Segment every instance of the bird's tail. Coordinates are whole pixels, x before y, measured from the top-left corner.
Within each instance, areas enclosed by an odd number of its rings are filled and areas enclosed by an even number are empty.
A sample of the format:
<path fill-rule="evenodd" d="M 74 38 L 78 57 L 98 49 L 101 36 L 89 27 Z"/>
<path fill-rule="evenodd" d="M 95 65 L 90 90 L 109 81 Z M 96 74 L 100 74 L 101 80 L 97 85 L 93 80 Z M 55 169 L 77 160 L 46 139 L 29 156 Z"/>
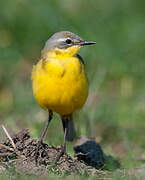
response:
<path fill-rule="evenodd" d="M 75 137 L 75 131 L 74 122 L 72 116 L 73 115 L 68 115 L 70 116 L 62 116 L 62 118 L 61 116 L 62 122 L 64 133 L 66 128 L 66 140 L 71 141 L 73 141 Z"/>

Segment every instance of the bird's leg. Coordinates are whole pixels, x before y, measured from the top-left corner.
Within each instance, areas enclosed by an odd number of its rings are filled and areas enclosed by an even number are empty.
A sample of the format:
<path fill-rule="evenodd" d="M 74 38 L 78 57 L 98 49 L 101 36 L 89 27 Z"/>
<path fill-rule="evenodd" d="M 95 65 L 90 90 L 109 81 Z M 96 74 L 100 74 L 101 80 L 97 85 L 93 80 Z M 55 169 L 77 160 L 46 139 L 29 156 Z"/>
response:
<path fill-rule="evenodd" d="M 44 129 L 40 137 L 39 143 L 40 141 L 41 145 L 43 142 L 43 138 L 44 138 L 47 131 L 50 123 L 52 119 L 53 115 L 53 113 L 50 109 L 49 111 L 49 115 L 48 119 L 47 124 L 44 128 Z"/>
<path fill-rule="evenodd" d="M 47 131 L 48 128 L 53 116 L 53 113 L 50 109 L 49 111 L 49 115 L 48 119 L 47 124 L 44 128 L 44 129 L 40 137 L 40 140 L 38 142 L 35 154 L 35 160 L 37 164 L 38 155 L 38 152 L 40 147 L 43 143 L 43 140 Z"/>
<path fill-rule="evenodd" d="M 62 149 L 63 155 L 65 153 L 66 149 L 66 140 L 67 128 L 65 126 L 64 137 L 64 141 L 63 142 Z"/>
<path fill-rule="evenodd" d="M 64 139 L 62 147 L 62 154 L 64 154 L 66 150 L 66 136 L 68 132 L 68 121 L 70 120 L 67 116 L 64 122 Z"/>
<path fill-rule="evenodd" d="M 63 156 L 66 151 L 66 136 L 68 128 L 68 120 L 70 119 L 66 118 L 65 121 L 64 135 L 64 139 L 63 144 L 61 148 L 61 151 L 56 158 L 55 163 L 56 164 L 59 160 L 61 156 Z"/>

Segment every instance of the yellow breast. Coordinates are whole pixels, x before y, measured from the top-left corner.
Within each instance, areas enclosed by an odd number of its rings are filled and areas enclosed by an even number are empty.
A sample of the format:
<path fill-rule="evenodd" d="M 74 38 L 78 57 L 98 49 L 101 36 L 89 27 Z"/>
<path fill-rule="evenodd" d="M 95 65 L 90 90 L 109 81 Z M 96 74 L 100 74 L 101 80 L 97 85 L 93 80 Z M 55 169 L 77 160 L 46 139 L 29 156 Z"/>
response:
<path fill-rule="evenodd" d="M 83 106 L 87 98 L 88 94 L 88 84 L 87 79 L 85 73 L 84 66 L 80 60 L 76 57 L 63 57 L 55 58 L 51 58 L 41 59 L 33 69 L 32 74 L 32 80 L 33 92 L 36 99 L 42 108 L 52 110 L 60 114 L 61 115 L 66 115 L 70 114 Z"/>

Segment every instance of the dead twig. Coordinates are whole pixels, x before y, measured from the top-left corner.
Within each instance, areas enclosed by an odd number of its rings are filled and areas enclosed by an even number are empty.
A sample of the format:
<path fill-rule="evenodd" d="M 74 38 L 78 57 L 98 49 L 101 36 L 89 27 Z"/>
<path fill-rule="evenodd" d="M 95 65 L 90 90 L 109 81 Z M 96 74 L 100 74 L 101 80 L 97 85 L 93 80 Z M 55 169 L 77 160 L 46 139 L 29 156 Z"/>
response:
<path fill-rule="evenodd" d="M 4 126 L 3 124 L 2 127 L 4 131 L 11 143 L 14 149 L 16 149 L 16 147 L 11 137 L 8 132 Z"/>
<path fill-rule="evenodd" d="M 18 152 L 14 143 L 13 139 L 11 137 L 9 134 L 4 125 L 2 125 L 2 128 L 4 131 L 9 140 L 10 140 L 10 142 L 13 147 L 13 148 L 10 148 L 11 147 L 5 146 L 6 145 L 0 144 L 0 146 L 8 150 L 14 152 L 18 157 L 22 159 L 25 159 L 21 156 L 21 154 Z M 13 149 L 13 148 L 15 148 Z"/>
<path fill-rule="evenodd" d="M 7 149 L 7 150 L 15 153 L 19 158 L 24 159 L 20 154 L 20 153 L 16 151 L 16 149 L 11 148 L 2 144 L 0 144 L 1 147 Z"/>
<path fill-rule="evenodd" d="M 7 153 L 0 153 L 0 157 L 4 157 L 11 156 L 13 154 L 9 152 L 5 152 Z"/>
<path fill-rule="evenodd" d="M 5 145 L 0 143 L 0 145 L 1 147 L 13 152 L 14 150 L 14 149 L 9 147 Z"/>

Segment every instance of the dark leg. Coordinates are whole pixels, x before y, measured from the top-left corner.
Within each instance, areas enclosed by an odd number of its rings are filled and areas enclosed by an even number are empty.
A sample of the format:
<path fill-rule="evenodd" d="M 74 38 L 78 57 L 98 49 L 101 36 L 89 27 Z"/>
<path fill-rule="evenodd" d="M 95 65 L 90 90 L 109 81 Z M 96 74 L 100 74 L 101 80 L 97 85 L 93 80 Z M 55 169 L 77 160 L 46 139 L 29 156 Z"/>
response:
<path fill-rule="evenodd" d="M 63 122 L 64 127 L 63 125 L 64 129 L 64 139 L 61 151 L 57 157 L 56 156 L 55 164 L 59 161 L 60 157 L 66 152 L 66 136 L 68 128 L 68 123 L 69 119 L 67 118 L 66 117 L 64 121 Z"/>
<path fill-rule="evenodd" d="M 35 160 L 37 164 L 38 154 L 39 149 L 43 143 L 43 138 L 44 138 L 48 128 L 53 116 L 53 113 L 50 109 L 49 111 L 49 115 L 48 119 L 47 124 L 44 128 L 44 129 L 40 137 L 40 140 L 38 142 L 35 154 Z"/>
<path fill-rule="evenodd" d="M 48 119 L 47 124 L 44 128 L 44 129 L 40 137 L 40 140 L 39 140 L 41 143 L 42 145 L 43 141 L 43 137 L 44 138 L 48 128 L 53 116 L 53 113 L 50 109 L 49 111 L 49 115 Z"/>
<path fill-rule="evenodd" d="M 63 146 L 62 144 L 63 153 L 65 153 L 66 149 L 66 140 L 67 128 L 65 128 L 64 133 L 64 137 Z"/>

